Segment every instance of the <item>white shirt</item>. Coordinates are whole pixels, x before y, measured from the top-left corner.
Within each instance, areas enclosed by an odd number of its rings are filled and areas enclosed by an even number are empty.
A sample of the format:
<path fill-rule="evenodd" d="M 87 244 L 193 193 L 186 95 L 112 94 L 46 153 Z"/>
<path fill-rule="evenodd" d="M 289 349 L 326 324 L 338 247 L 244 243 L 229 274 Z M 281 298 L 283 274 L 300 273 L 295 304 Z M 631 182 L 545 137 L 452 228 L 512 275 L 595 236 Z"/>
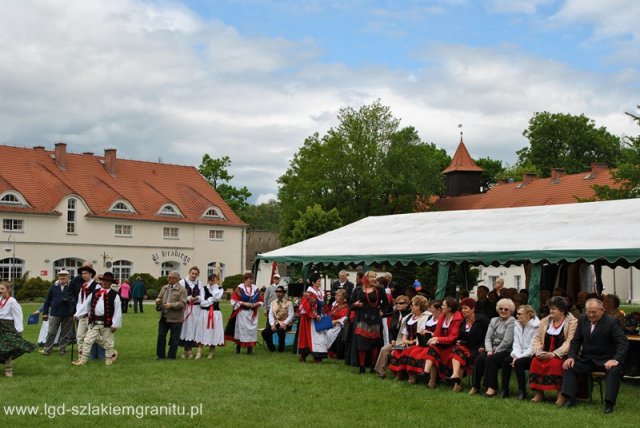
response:
<path fill-rule="evenodd" d="M 122 313 L 121 302 L 120 298 L 117 294 L 114 300 L 114 311 L 112 319 L 112 328 L 120 328 L 122 321 Z M 93 297 L 92 293 L 84 302 L 82 306 L 74 315 L 76 318 L 82 316 L 79 314 L 89 314 L 91 307 L 91 302 Z M 96 303 L 95 310 L 95 316 L 105 316 L 104 301 L 104 295 L 101 295 Z M 97 288 L 96 291 L 100 290 L 103 288 Z"/>
<path fill-rule="evenodd" d="M 15 328 L 18 333 L 22 332 L 24 328 L 23 325 L 23 315 L 21 307 L 14 297 L 9 297 L 5 303 L 5 299 L 0 300 L 5 304 L 0 310 L 0 319 L 9 320 L 13 320 Z"/>

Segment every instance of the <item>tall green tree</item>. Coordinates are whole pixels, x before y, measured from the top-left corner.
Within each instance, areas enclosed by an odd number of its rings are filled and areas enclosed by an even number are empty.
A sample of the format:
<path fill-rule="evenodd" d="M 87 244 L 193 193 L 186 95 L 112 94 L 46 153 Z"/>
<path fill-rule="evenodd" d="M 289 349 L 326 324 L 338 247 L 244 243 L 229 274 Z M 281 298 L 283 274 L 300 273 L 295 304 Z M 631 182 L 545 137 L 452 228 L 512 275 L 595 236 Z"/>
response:
<path fill-rule="evenodd" d="M 287 241 L 283 241 L 285 245 L 289 245 L 314 237 L 343 226 L 343 222 L 336 208 L 326 211 L 321 208 L 317 203 L 312 206 L 308 206 L 298 219 L 294 221 L 294 225 L 291 235 Z"/>
<path fill-rule="evenodd" d="M 317 204 L 326 212 L 336 207 L 345 225 L 367 216 L 411 211 L 418 199 L 428 200 L 430 196 L 441 191 L 443 179 L 440 171 L 445 168 L 449 160 L 445 152 L 430 144 L 421 143 L 414 128 L 400 128 L 400 121 L 392 115 L 390 108 L 381 104 L 379 100 L 356 110 L 351 107 L 342 108 L 338 115 L 338 125 L 321 136 L 317 133 L 308 137 L 293 158 L 287 171 L 278 179 L 282 219 L 281 240 L 289 243 L 295 222 L 308 207 Z"/>
<path fill-rule="evenodd" d="M 228 183 L 235 177 L 229 174 L 227 169 L 231 164 L 231 160 L 227 155 L 220 158 L 212 158 L 207 154 L 205 154 L 199 167 L 199 172 L 210 184 L 230 207 L 235 213 L 244 209 L 248 206 L 248 198 L 252 196 L 246 186 L 239 188 L 233 186 Z"/>
<path fill-rule="evenodd" d="M 606 162 L 614 165 L 621 153 L 621 143 L 620 138 L 608 132 L 605 127 L 597 128 L 595 122 L 582 114 L 578 116 L 559 113 L 545 112 L 536 112 L 529 122 L 529 127 L 522 133 L 529 141 L 529 146 L 517 151 L 519 165 L 530 164 L 539 170 L 544 177 L 549 176 L 552 168 L 564 168 L 567 173 L 576 173 L 588 170 L 592 162 Z"/>
<path fill-rule="evenodd" d="M 493 186 L 497 183 L 498 175 L 505 171 L 505 167 L 503 165 L 501 160 L 495 160 L 488 157 L 480 158 L 475 161 L 478 166 L 484 169 L 481 178 L 481 190 L 483 193 L 489 190 Z"/>
<path fill-rule="evenodd" d="M 612 176 L 618 187 L 611 187 L 607 185 L 602 186 L 596 185 L 592 186 L 595 192 L 597 199 L 602 200 L 625 199 L 640 197 L 640 135 L 633 137 L 625 137 L 621 155 L 618 164 L 618 168 L 612 172 Z M 632 118 L 640 127 L 640 116 L 627 112 L 626 114 Z"/>
<path fill-rule="evenodd" d="M 280 231 L 280 205 L 276 200 L 271 200 L 267 202 L 257 205 L 250 204 L 238 213 L 241 219 L 245 222 L 249 224 L 252 229 L 276 231 Z"/>

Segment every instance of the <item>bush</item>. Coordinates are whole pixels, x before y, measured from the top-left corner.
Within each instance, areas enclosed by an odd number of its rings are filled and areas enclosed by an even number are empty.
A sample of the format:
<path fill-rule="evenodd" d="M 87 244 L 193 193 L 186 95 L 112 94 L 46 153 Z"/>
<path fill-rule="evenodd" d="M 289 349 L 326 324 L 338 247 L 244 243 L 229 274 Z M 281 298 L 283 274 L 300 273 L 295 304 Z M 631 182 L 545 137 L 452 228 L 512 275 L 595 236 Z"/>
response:
<path fill-rule="evenodd" d="M 155 285 L 157 281 L 155 277 L 150 274 L 146 273 L 133 273 L 128 279 L 128 280 L 132 287 L 134 282 L 138 276 L 141 278 L 145 285 L 145 288 L 147 292 L 147 299 L 154 299 L 157 297 L 158 291 L 155 290 Z"/>
<path fill-rule="evenodd" d="M 45 298 L 52 283 L 39 277 L 31 278 L 28 277 L 28 271 L 22 278 L 16 279 L 16 283 L 14 293 L 15 296 L 18 301 L 23 301 L 41 299 Z"/>
<path fill-rule="evenodd" d="M 222 288 L 226 290 L 227 289 L 235 289 L 238 285 L 239 284 L 243 282 L 243 274 L 238 274 L 236 275 L 228 276 L 223 280 L 222 284 Z"/>

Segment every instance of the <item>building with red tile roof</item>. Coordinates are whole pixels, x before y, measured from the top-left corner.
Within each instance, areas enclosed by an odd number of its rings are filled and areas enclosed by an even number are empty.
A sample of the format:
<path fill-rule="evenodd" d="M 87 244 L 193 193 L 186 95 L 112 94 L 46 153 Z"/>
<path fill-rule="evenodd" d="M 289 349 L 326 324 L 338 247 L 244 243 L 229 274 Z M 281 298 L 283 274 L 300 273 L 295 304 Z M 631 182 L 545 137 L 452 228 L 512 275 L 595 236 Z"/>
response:
<path fill-rule="evenodd" d="M 0 260 L 0 277 L 4 278 L 29 271 L 30 276 L 40 276 L 51 279 L 56 272 L 64 268 L 73 272 L 84 261 L 94 261 L 96 271 L 113 270 L 120 279 L 135 272 L 145 272 L 158 277 L 173 269 L 185 274 L 188 266 L 198 265 L 204 273 L 213 272 L 219 262 L 223 272 L 235 274 L 244 271 L 245 225 L 194 167 L 116 158 L 116 149 L 106 149 L 103 156 L 67 152 L 65 143 L 57 143 L 54 150 L 47 150 L 41 146 L 28 148 L 0 145 L 0 214 L 3 223 L 2 238 L 16 243 L 15 260 Z"/>

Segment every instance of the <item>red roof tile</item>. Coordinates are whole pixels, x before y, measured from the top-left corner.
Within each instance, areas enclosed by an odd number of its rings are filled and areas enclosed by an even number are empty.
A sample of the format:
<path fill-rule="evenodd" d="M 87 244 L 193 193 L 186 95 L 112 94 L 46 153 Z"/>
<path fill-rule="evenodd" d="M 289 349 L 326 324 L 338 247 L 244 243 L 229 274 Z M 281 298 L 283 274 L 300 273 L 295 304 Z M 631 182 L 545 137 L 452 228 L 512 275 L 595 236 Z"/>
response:
<path fill-rule="evenodd" d="M 121 159 L 115 159 L 115 176 L 110 175 L 105 168 L 104 157 L 87 154 L 66 153 L 66 164 L 63 170 L 55 162 L 55 151 L 42 150 L 0 145 L 0 157 L 2 164 L 0 171 L 0 193 L 10 190 L 20 193 L 31 206 L 22 208 L 0 204 L 0 212 L 22 212 L 61 215 L 55 209 L 63 198 L 72 194 L 79 196 L 88 205 L 91 217 L 124 218 L 169 222 L 180 222 L 240 226 L 246 226 L 202 176 L 195 167 Z M 131 214 L 107 211 L 117 200 L 125 200 L 133 206 L 137 214 Z M 159 216 L 155 214 L 167 203 L 176 205 L 184 217 Z M 224 215 L 224 219 L 202 219 L 206 209 L 217 206 Z"/>
<path fill-rule="evenodd" d="M 458 146 L 450 164 L 443 172 L 445 174 L 450 172 L 459 171 L 474 171 L 483 172 L 484 169 L 476 165 L 475 161 L 471 157 L 463 142 L 462 137 Z"/>
<path fill-rule="evenodd" d="M 583 199 L 594 198 L 594 192 L 591 186 L 596 185 L 608 185 L 612 187 L 617 187 L 612 178 L 609 170 L 599 171 L 594 171 L 565 175 L 558 178 L 551 178 L 533 179 L 526 185 L 522 182 L 518 182 L 496 185 L 485 193 L 480 194 L 441 198 L 435 204 L 435 210 L 457 210 L 535 206 L 571 203 L 578 202 L 578 198 Z"/>

